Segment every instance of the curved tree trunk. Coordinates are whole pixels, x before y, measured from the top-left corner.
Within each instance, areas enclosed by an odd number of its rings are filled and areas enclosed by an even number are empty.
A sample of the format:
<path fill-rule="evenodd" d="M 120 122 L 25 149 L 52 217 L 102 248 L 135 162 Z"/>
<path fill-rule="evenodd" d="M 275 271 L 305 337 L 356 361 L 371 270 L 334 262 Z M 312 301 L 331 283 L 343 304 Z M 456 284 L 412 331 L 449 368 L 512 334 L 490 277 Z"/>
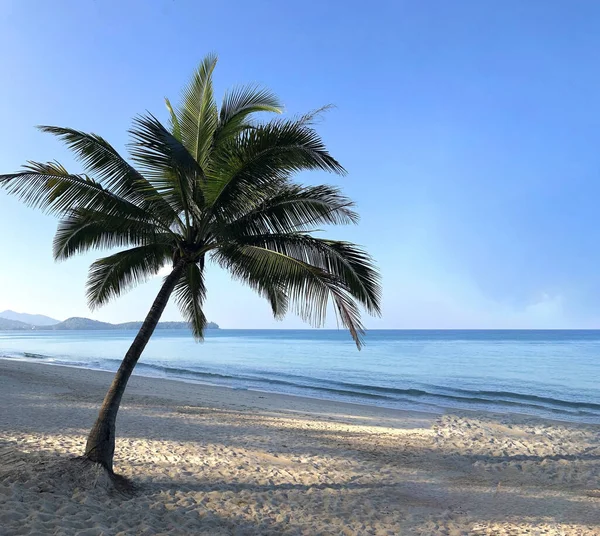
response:
<path fill-rule="evenodd" d="M 88 437 L 85 452 L 85 456 L 92 461 L 102 465 L 111 472 L 113 471 L 113 459 L 115 447 L 115 426 L 117 414 L 124 391 L 135 366 L 155 329 L 173 291 L 182 274 L 185 264 L 181 259 L 166 278 L 154 302 L 139 331 L 124 358 L 105 397 L 97 419 Z"/>

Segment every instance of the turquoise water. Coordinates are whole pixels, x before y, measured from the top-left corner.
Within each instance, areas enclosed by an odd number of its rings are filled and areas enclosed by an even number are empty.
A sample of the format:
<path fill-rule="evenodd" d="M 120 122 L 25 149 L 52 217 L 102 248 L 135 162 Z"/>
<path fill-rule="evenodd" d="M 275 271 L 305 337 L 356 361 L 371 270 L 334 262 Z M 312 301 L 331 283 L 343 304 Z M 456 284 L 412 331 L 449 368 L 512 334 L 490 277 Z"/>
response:
<path fill-rule="evenodd" d="M 539 415 L 560 419 L 600 423 L 600 331 L 369 331 L 365 348 L 359 353 L 346 332 L 321 330 L 208 330 L 205 342 L 198 345 L 186 330 L 156 331 L 136 369 L 136 374 L 228 386 L 240 389 L 253 389 L 390 407 L 438 411 L 442 408 L 478 409 Z M 0 332 L 0 357 L 115 371 L 135 333 L 131 331 L 35 331 L 31 332 Z"/>

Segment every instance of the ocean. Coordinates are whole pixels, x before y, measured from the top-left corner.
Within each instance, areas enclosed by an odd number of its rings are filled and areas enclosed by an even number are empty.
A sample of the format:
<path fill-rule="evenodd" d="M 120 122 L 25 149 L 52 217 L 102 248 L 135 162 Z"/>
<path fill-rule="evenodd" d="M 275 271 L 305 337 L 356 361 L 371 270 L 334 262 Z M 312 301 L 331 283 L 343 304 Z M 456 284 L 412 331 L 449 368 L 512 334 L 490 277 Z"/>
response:
<path fill-rule="evenodd" d="M 197 344 L 187 330 L 158 330 L 153 336 L 133 374 L 246 389 L 274 392 L 394 408 L 438 412 L 444 409 L 486 410 L 534 415 L 556 419 L 600 424 L 600 331 L 490 331 L 374 330 L 367 333 L 365 347 L 359 352 L 346 332 L 330 330 L 207 330 L 205 342 Z M 0 333 L 0 357 L 87 368 L 114 371 L 135 335 L 133 331 L 22 331 Z"/>

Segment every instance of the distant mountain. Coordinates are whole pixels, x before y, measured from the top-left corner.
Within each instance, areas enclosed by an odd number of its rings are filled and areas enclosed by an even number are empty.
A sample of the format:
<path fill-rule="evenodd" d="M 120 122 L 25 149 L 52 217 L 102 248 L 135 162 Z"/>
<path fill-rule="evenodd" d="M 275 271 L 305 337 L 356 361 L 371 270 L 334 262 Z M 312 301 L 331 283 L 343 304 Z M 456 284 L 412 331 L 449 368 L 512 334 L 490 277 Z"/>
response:
<path fill-rule="evenodd" d="M 32 315 L 17 313 L 9 310 L 4 313 L 0 313 L 0 331 L 3 330 L 137 330 L 142 326 L 142 321 L 117 324 L 108 323 L 80 317 L 71 317 L 62 322 L 57 321 L 41 315 Z M 14 319 L 3 317 L 5 313 L 37 319 L 43 319 L 52 320 L 53 324 L 35 324 Z M 161 330 L 172 329 L 185 329 L 189 327 L 186 322 L 159 322 L 156 328 Z M 219 326 L 213 322 L 209 322 L 206 327 L 208 329 L 219 329 Z"/>
<path fill-rule="evenodd" d="M 44 315 L 22 313 L 18 313 L 14 311 L 10 310 L 5 311 L 0 313 L 0 318 L 8 320 L 18 321 L 19 322 L 35 326 L 49 326 L 58 324 L 60 321 L 49 317 Z"/>
<path fill-rule="evenodd" d="M 12 320 L 0 317 L 0 330 L 31 330 L 36 328 L 29 324 L 15 320 Z"/>
<path fill-rule="evenodd" d="M 73 317 L 52 326 L 34 328 L 37 329 L 65 330 L 137 330 L 142 326 L 142 321 L 117 324 L 102 322 L 86 318 L 77 317 Z M 185 329 L 189 327 L 186 322 L 159 322 L 156 329 Z M 220 329 L 216 323 L 210 322 L 207 325 L 207 329 Z"/>

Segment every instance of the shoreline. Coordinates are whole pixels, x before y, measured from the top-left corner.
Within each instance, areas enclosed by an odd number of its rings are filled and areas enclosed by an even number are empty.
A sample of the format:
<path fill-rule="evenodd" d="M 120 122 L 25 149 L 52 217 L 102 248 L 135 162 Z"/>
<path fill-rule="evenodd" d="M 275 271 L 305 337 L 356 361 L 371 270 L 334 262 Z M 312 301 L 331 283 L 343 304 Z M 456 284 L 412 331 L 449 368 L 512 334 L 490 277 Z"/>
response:
<path fill-rule="evenodd" d="M 381 405 L 364 403 L 359 401 L 336 400 L 332 398 L 322 398 L 314 396 L 293 393 L 288 393 L 251 388 L 243 388 L 216 384 L 199 380 L 183 378 L 175 378 L 147 375 L 134 370 L 128 388 L 134 378 L 143 378 L 154 381 L 162 382 L 162 381 L 186 384 L 203 388 L 230 391 L 238 393 L 258 394 L 260 399 L 267 395 L 271 397 L 279 397 L 306 400 L 321 404 L 337 404 L 351 408 L 355 406 L 362 408 L 369 408 L 381 410 L 385 412 L 396 412 L 400 414 L 422 414 L 437 417 L 449 411 L 464 411 L 457 408 L 447 408 L 430 404 L 431 410 L 406 408 L 395 408 Z M 108 371 L 103 369 L 60 363 L 48 362 L 0 356 L 0 362 L 19 363 L 30 364 L 35 367 L 40 366 L 45 366 L 94 372 L 103 374 L 110 378 L 106 386 L 107 390 L 116 371 Z M 468 412 L 479 410 L 463 410 Z M 528 415 L 526 414 L 514 413 L 518 415 Z M 486 409 L 482 411 L 487 413 Z"/>
<path fill-rule="evenodd" d="M 422 407 L 416 408 L 412 407 L 398 408 L 358 401 L 338 400 L 306 394 L 288 393 L 251 388 L 244 388 L 215 384 L 200 380 L 149 375 L 134 371 L 132 378 L 145 378 L 149 380 L 181 383 L 211 389 L 231 391 L 238 393 L 258 394 L 260 399 L 266 395 L 270 397 L 288 397 L 311 401 L 322 404 L 337 404 L 367 408 L 374 408 L 386 411 L 413 414 L 421 414 L 436 417 L 450 413 L 473 415 L 487 414 L 492 415 L 511 415 L 517 418 L 536 419 L 553 422 L 596 426 L 600 424 L 592 419 L 573 416 L 571 419 L 569 415 L 552 415 L 551 409 L 544 414 L 513 410 L 497 410 L 486 408 L 463 408 L 422 403 L 428 409 Z M 102 369 L 62 363 L 57 363 L 39 360 L 0 356 L 0 362 L 19 363 L 24 363 L 36 366 L 47 366 L 101 373 L 110 377 L 106 386 L 107 390 L 115 372 Z M 256 406 L 261 410 L 261 406 Z"/>
<path fill-rule="evenodd" d="M 442 407 L 438 413 L 393 408 L 289 394 L 231 387 L 191 381 L 134 374 L 130 379 L 122 403 L 127 404 L 128 396 L 153 396 L 164 401 L 165 396 L 175 403 L 203 404 L 207 406 L 232 409 L 254 409 L 262 411 L 275 410 L 280 413 L 289 413 L 306 412 L 307 414 L 322 415 L 324 409 L 333 412 L 339 416 L 369 417 L 383 422 L 420 421 L 432 421 L 444 413 Z M 97 401 L 99 408 L 115 373 L 109 371 L 59 364 L 34 362 L 9 358 L 0 358 L 0 375 L 8 370 L 36 376 L 43 381 L 51 381 L 65 374 L 78 381 L 93 385 L 96 392 L 101 395 Z M 45 368 L 58 371 L 54 373 L 44 373 Z M 170 396 L 176 392 L 177 396 Z"/>

